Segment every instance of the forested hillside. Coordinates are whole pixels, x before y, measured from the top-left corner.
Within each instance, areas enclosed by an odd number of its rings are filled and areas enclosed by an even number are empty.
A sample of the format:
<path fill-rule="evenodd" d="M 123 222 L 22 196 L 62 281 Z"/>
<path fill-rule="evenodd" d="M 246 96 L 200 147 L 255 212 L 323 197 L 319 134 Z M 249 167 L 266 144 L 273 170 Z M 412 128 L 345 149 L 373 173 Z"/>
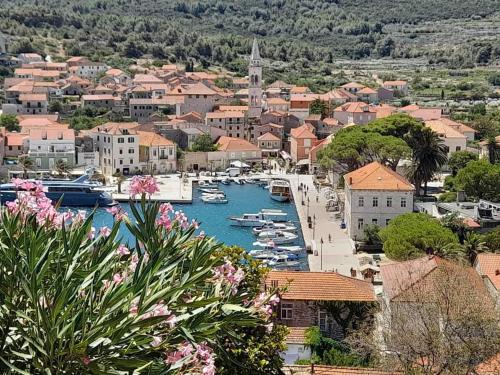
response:
<path fill-rule="evenodd" d="M 108 60 L 120 57 L 136 58 L 147 55 L 172 61 L 183 61 L 192 58 L 206 65 L 217 64 L 238 71 L 245 65 L 241 57 L 249 53 L 251 38 L 261 36 L 262 55 L 272 61 L 290 62 L 299 59 L 304 63 L 331 63 L 338 58 L 361 59 L 369 57 L 424 57 L 435 63 L 457 68 L 490 63 L 500 58 L 499 23 L 500 2 L 496 0 L 399 0 L 215 0 L 193 1 L 167 0 L 0 0 L 0 31 L 10 36 L 9 50 L 14 53 L 33 50 L 44 53 L 73 55 L 82 54 L 98 59 Z M 466 26 L 469 34 L 457 31 Z"/>

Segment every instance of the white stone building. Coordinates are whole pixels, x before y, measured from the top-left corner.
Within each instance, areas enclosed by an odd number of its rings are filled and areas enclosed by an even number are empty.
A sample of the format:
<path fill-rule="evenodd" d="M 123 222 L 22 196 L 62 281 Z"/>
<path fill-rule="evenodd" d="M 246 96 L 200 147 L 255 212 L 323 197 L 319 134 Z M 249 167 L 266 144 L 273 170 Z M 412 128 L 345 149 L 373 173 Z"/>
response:
<path fill-rule="evenodd" d="M 177 166 L 176 145 L 171 141 L 158 134 L 151 132 L 138 131 L 139 137 L 139 160 L 141 164 L 142 171 L 145 173 L 158 174 L 163 174 L 176 171 Z"/>
<path fill-rule="evenodd" d="M 249 71 L 248 100 L 249 108 L 248 113 L 248 117 L 253 118 L 260 118 L 262 111 L 262 59 L 261 59 L 257 41 L 258 40 L 254 39 L 250 58 Z"/>
<path fill-rule="evenodd" d="M 364 236 L 364 230 L 367 225 L 372 224 L 376 225 L 382 228 L 386 226 L 390 220 L 402 214 L 408 213 L 413 211 L 413 203 L 414 187 L 409 181 L 389 168 L 377 162 L 373 162 L 345 175 L 345 201 L 344 216 L 349 236 L 352 238 L 362 239 Z"/>
<path fill-rule="evenodd" d="M 75 165 L 75 133 L 73 129 L 69 129 L 63 126 L 48 126 L 50 127 L 34 128 L 29 129 L 29 136 L 26 140 L 29 157 L 35 162 L 35 168 L 42 170 L 53 170 L 58 160 L 62 160 L 71 166 Z"/>

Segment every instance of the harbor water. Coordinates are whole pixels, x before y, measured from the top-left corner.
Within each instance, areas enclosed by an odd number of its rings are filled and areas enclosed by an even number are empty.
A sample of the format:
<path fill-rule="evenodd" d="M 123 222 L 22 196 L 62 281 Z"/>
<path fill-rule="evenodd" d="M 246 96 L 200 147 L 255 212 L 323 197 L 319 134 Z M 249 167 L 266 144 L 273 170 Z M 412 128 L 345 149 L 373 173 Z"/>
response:
<path fill-rule="evenodd" d="M 201 199 L 201 193 L 194 184 L 193 199 L 193 204 L 175 204 L 174 209 L 184 211 L 189 219 L 196 219 L 200 224 L 200 229 L 207 235 L 215 237 L 217 240 L 226 244 L 240 246 L 248 251 L 257 248 L 253 244 L 257 239 L 252 232 L 252 228 L 233 226 L 228 218 L 232 216 L 240 216 L 246 213 L 257 213 L 263 209 L 279 209 L 288 214 L 287 219 L 300 228 L 299 220 L 295 206 L 292 202 L 278 202 L 271 199 L 268 190 L 255 184 L 234 184 L 228 185 L 219 184 L 219 189 L 224 191 L 228 200 L 228 204 L 206 204 Z M 113 222 L 112 216 L 103 209 L 99 208 L 95 216 L 95 226 L 98 228 L 102 226 L 111 226 Z M 123 242 L 134 241 L 125 227 L 122 231 Z M 297 242 L 288 245 L 296 245 L 305 246 L 302 234 L 299 228 Z M 121 204 L 122 208 L 130 214 L 130 208 L 128 204 Z"/>

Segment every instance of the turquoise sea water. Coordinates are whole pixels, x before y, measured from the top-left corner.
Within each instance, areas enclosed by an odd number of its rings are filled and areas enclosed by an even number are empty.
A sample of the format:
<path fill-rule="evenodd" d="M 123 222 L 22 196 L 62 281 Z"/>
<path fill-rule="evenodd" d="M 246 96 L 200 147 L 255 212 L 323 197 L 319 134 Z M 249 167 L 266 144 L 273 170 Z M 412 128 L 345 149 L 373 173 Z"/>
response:
<path fill-rule="evenodd" d="M 272 200 L 267 190 L 255 184 L 236 185 L 238 184 L 224 185 L 220 184 L 219 189 L 225 191 L 228 200 L 228 204 L 205 204 L 200 200 L 201 193 L 195 188 L 193 192 L 193 204 L 178 204 L 173 206 L 177 210 L 183 210 L 190 220 L 195 219 L 201 224 L 200 229 L 210 236 L 214 236 L 217 240 L 228 245 L 236 245 L 248 250 L 255 248 L 252 244 L 257 239 L 252 233 L 251 228 L 246 228 L 231 226 L 228 217 L 233 216 L 239 216 L 245 213 L 256 213 L 265 208 L 278 209 L 288 213 L 288 220 L 293 222 L 300 228 L 298 216 L 294 204 L 290 202 L 283 203 Z M 98 228 L 105 225 L 110 227 L 113 222 L 112 216 L 103 209 L 98 209 L 95 218 L 95 226 Z M 132 237 L 125 228 L 122 232 L 125 242 Z M 302 235 L 299 230 L 299 241 L 294 244 L 304 246 Z M 130 207 L 126 204 L 121 205 L 130 214 Z"/>

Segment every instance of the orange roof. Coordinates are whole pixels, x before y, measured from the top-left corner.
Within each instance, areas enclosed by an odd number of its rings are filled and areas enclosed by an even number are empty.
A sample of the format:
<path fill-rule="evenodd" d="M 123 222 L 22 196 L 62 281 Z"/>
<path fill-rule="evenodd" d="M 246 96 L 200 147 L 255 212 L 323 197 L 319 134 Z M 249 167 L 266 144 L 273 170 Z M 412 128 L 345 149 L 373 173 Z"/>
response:
<path fill-rule="evenodd" d="M 116 68 L 112 68 L 112 69 L 107 70 L 105 74 L 109 76 L 118 76 L 123 74 L 125 73 L 121 70 Z"/>
<path fill-rule="evenodd" d="M 285 100 L 281 98 L 268 98 L 267 100 L 267 104 L 270 105 L 284 105 L 289 104 L 288 101 Z"/>
<path fill-rule="evenodd" d="M 436 120 L 431 120 L 429 121 L 439 122 L 452 128 L 463 134 L 465 132 L 476 132 L 474 129 L 466 125 L 452 120 L 448 118 L 443 117 Z"/>
<path fill-rule="evenodd" d="M 383 85 L 386 86 L 402 86 L 407 84 L 407 81 L 401 80 L 397 80 L 395 81 L 387 81 L 383 82 Z"/>
<path fill-rule="evenodd" d="M 46 128 L 31 128 L 29 131 L 29 136 L 30 140 L 63 140 L 61 139 L 68 140 L 74 140 L 75 136 L 75 132 L 73 129 L 69 129 L 65 127 L 60 128 L 52 127 Z"/>
<path fill-rule="evenodd" d="M 137 131 L 137 133 L 139 136 L 139 144 L 142 146 L 149 146 L 147 147 L 156 146 L 173 146 L 174 144 L 173 142 L 158 134 L 153 132 Z"/>
<path fill-rule="evenodd" d="M 241 118 L 246 117 L 244 113 L 240 111 L 219 111 L 217 112 L 209 112 L 206 114 L 206 118 L 216 118 L 214 119 L 223 118 Z"/>
<path fill-rule="evenodd" d="M 425 126 L 430 128 L 436 133 L 440 136 L 446 138 L 456 138 L 463 139 L 467 138 L 464 135 L 454 128 L 445 124 L 445 123 L 439 120 L 428 120 L 430 121 L 425 121 Z"/>
<path fill-rule="evenodd" d="M 377 91 L 373 89 L 368 87 L 365 87 L 357 91 L 357 93 L 364 94 L 377 94 Z"/>
<path fill-rule="evenodd" d="M 124 129 L 128 133 L 134 135 L 138 134 L 135 128 L 140 125 L 136 122 L 128 122 L 118 123 L 112 122 L 108 122 L 100 126 L 91 129 L 96 132 L 105 132 L 109 134 L 115 135 L 119 135 L 124 134 Z"/>
<path fill-rule="evenodd" d="M 411 104 L 400 108 L 401 111 L 409 112 L 414 111 L 420 109 L 420 108 L 421 107 L 416 104 Z"/>
<path fill-rule="evenodd" d="M 490 279 L 493 284 L 497 290 L 500 290 L 500 253 L 481 253 L 477 255 L 476 262 L 478 269 L 479 274 Z"/>
<path fill-rule="evenodd" d="M 304 86 L 295 86 L 291 88 L 290 91 L 291 94 L 298 94 L 309 93 L 310 91 L 310 89 L 308 87 Z"/>
<path fill-rule="evenodd" d="M 87 58 L 82 56 L 74 56 L 76 57 L 72 57 L 66 60 L 68 62 L 76 62 L 83 61 L 87 60 Z"/>
<path fill-rule="evenodd" d="M 442 117 L 442 110 L 439 108 L 421 108 L 416 110 L 409 113 L 410 116 L 423 121 L 433 120 L 438 119 Z"/>
<path fill-rule="evenodd" d="M 163 81 L 159 78 L 153 75 L 149 74 L 136 74 L 133 81 L 135 82 L 133 83 L 141 83 L 139 84 L 146 83 L 163 83 Z"/>
<path fill-rule="evenodd" d="M 290 101 L 293 102 L 298 102 L 296 101 L 302 102 L 307 101 L 312 102 L 318 99 L 319 99 L 319 95 L 310 93 L 292 94 L 294 93 L 292 93 Z"/>
<path fill-rule="evenodd" d="M 220 151 L 260 151 L 260 149 L 255 145 L 243 139 L 230 137 L 226 136 L 221 136 L 217 142 Z"/>
<path fill-rule="evenodd" d="M 178 116 L 177 119 L 189 121 L 193 121 L 202 122 L 202 117 L 200 113 L 192 111 L 183 115 Z"/>
<path fill-rule="evenodd" d="M 376 106 L 372 106 L 372 109 L 374 109 L 376 113 L 376 118 L 382 118 L 387 117 L 391 115 L 395 112 L 396 112 L 397 108 L 393 106 L 385 104 L 381 104 Z"/>
<path fill-rule="evenodd" d="M 213 90 L 202 83 L 200 82 L 194 84 L 181 84 L 173 88 L 170 92 L 170 94 L 183 95 L 217 95 L 216 91 Z"/>
<path fill-rule="evenodd" d="M 304 344 L 305 342 L 305 331 L 309 328 L 307 327 L 289 327 L 288 326 L 289 332 L 286 338 L 286 343 L 289 344 Z"/>
<path fill-rule="evenodd" d="M 371 106 L 366 103 L 362 102 L 350 102 L 342 105 L 334 109 L 334 112 L 340 112 L 357 113 L 372 112 L 372 113 L 376 112 Z"/>
<path fill-rule="evenodd" d="M 13 133 L 7 132 L 6 135 L 6 145 L 9 146 L 22 146 L 23 144 L 23 140 L 29 136 L 27 134 L 17 133 Z"/>
<path fill-rule="evenodd" d="M 500 374 L 500 352 L 494 356 L 487 360 L 479 364 L 475 369 L 475 373 L 479 375 L 496 375 Z"/>
<path fill-rule="evenodd" d="M 280 141 L 280 137 L 279 139 L 277 136 L 270 132 L 268 132 L 258 137 L 258 141 Z"/>
<path fill-rule="evenodd" d="M 32 81 L 24 81 L 22 82 L 12 86 L 5 91 L 9 92 L 30 93 L 33 91 L 34 86 L 34 82 Z"/>
<path fill-rule="evenodd" d="M 21 102 L 26 101 L 47 101 L 47 95 L 45 94 L 20 94 L 19 99 Z"/>
<path fill-rule="evenodd" d="M 285 300 L 334 301 L 376 301 L 375 294 L 371 283 L 361 280 L 341 275 L 334 272 L 315 272 L 293 271 L 281 271 L 273 270 L 268 273 L 265 283 L 267 287 L 279 287 L 288 286 L 288 289 L 280 296 Z"/>
<path fill-rule="evenodd" d="M 291 129 L 291 130 L 290 134 L 292 138 L 299 139 L 316 139 L 317 137 L 311 132 L 312 125 L 308 124 L 305 124 L 301 126 L 300 127 Z"/>
<path fill-rule="evenodd" d="M 218 110 L 221 111 L 237 111 L 241 112 L 248 111 L 248 106 L 227 105 L 221 105 Z"/>
<path fill-rule="evenodd" d="M 375 161 L 360 168 L 345 175 L 344 176 L 345 181 L 351 190 L 383 190 L 406 191 L 413 191 L 414 189 L 413 185 L 406 179 L 391 169 L 383 165 L 377 161 Z"/>
<path fill-rule="evenodd" d="M 19 126 L 22 127 L 30 127 L 37 126 L 41 127 L 54 126 L 59 126 L 60 124 L 48 118 L 44 117 L 39 117 L 41 118 L 30 118 L 19 120 Z"/>
<path fill-rule="evenodd" d="M 334 118 L 324 118 L 322 121 L 323 124 L 329 126 L 338 126 L 340 125 L 338 120 Z"/>

